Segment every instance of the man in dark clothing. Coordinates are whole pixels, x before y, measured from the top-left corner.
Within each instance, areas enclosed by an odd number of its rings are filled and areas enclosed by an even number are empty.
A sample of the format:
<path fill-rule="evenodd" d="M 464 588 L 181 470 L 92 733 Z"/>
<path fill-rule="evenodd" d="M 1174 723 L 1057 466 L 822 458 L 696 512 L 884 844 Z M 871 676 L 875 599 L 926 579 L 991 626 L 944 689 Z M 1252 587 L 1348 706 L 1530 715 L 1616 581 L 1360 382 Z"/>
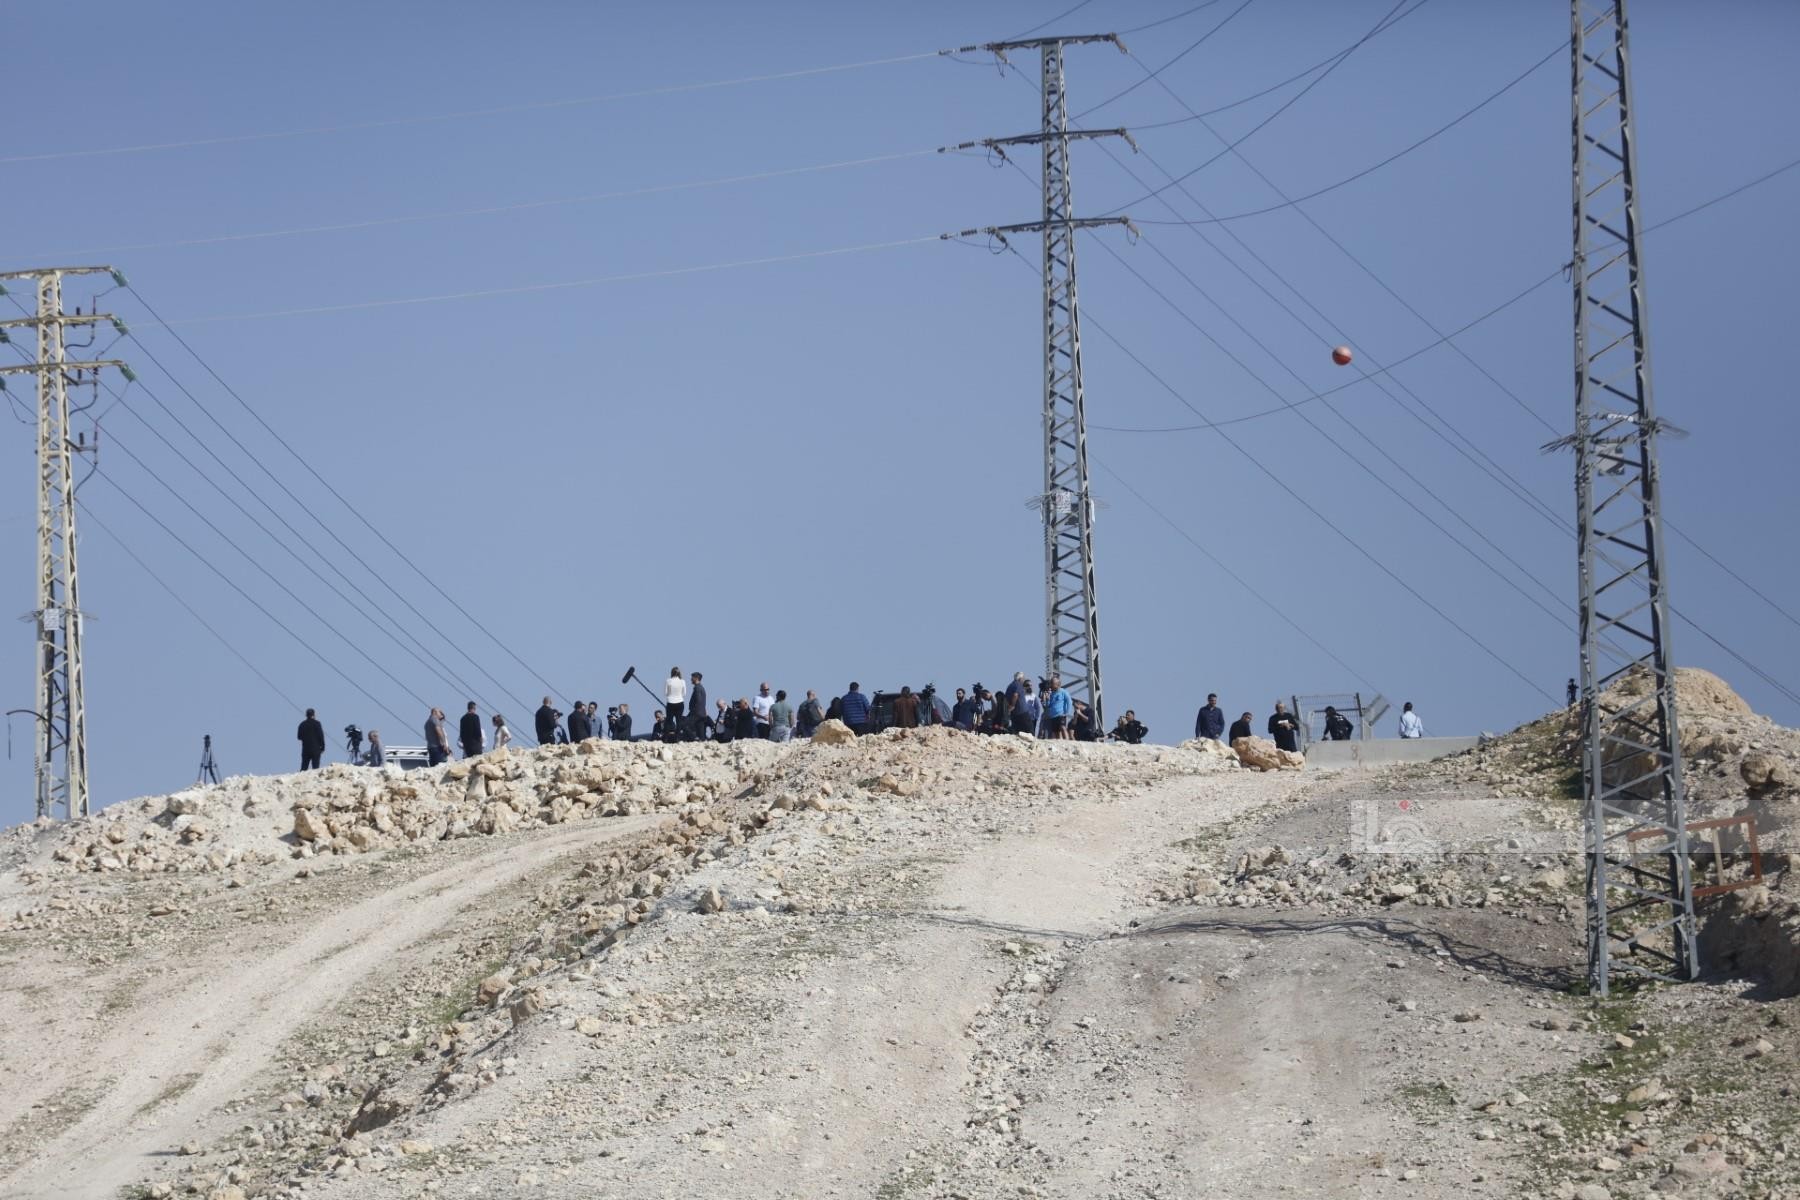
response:
<path fill-rule="evenodd" d="M 1225 732 L 1226 724 L 1222 711 L 1217 704 L 1217 695 L 1208 693 L 1206 704 L 1198 711 L 1194 737 L 1219 741 Z"/>
<path fill-rule="evenodd" d="M 918 727 L 919 707 L 918 697 L 912 693 L 910 686 L 903 686 L 901 693 L 894 701 L 893 710 L 893 725 L 902 728 L 914 728 Z"/>
<path fill-rule="evenodd" d="M 702 681 L 702 674 L 696 671 L 691 674 L 691 682 L 689 690 L 689 736 L 694 740 L 705 740 L 706 734 L 705 728 L 710 714 L 706 704 L 707 694 Z"/>
<path fill-rule="evenodd" d="M 298 726 L 297 737 L 301 744 L 302 754 L 301 771 L 319 769 L 321 758 L 326 748 L 326 739 L 322 724 L 316 718 L 315 709 L 308 708 L 305 714 L 305 718 Z"/>
<path fill-rule="evenodd" d="M 1298 724 L 1292 715 L 1286 712 L 1284 703 L 1277 701 L 1274 712 L 1269 719 L 1267 727 L 1269 733 L 1279 749 L 1298 753 Z"/>
<path fill-rule="evenodd" d="M 570 743 L 578 743 L 593 736 L 592 722 L 585 704 L 577 702 L 569 715 L 567 723 L 567 736 Z"/>
<path fill-rule="evenodd" d="M 1128 744 L 1137 745 L 1142 743 L 1148 732 L 1147 727 L 1137 720 L 1133 710 L 1127 710 L 1117 723 L 1113 736 L 1119 741 Z"/>
<path fill-rule="evenodd" d="M 1351 739 L 1355 725 L 1333 707 L 1328 705 L 1325 710 L 1325 718 L 1324 735 L 1327 740 L 1342 741 Z"/>
<path fill-rule="evenodd" d="M 952 710 L 952 723 L 955 727 L 965 730 L 973 730 L 975 721 L 980 709 L 979 701 L 971 698 L 965 689 L 957 688 L 955 695 L 955 700 Z"/>
<path fill-rule="evenodd" d="M 756 738 L 754 713 L 747 698 L 741 698 L 730 711 L 735 740 L 751 740 Z"/>
<path fill-rule="evenodd" d="M 628 704 L 622 703 L 618 707 L 616 719 L 613 728 L 613 740 L 628 742 L 632 739 L 632 717 L 630 713 Z"/>
<path fill-rule="evenodd" d="M 868 698 L 859 691 L 859 683 L 852 681 L 847 692 L 841 699 L 843 722 L 859 736 L 866 734 L 870 713 Z"/>
<path fill-rule="evenodd" d="M 1253 736 L 1251 723 L 1253 714 L 1245 711 L 1239 719 L 1231 725 L 1228 736 L 1228 744 L 1240 738 L 1247 738 Z"/>
<path fill-rule="evenodd" d="M 445 722 L 445 715 L 442 710 L 434 707 L 425 725 L 425 743 L 428 755 L 428 765 L 433 766 L 439 765 L 451 757 L 451 752 L 447 737 L 447 728 Z"/>
<path fill-rule="evenodd" d="M 540 745 L 549 745 L 554 743 L 559 719 L 550 699 L 547 695 L 535 715 L 535 738 Z"/>
<path fill-rule="evenodd" d="M 1098 732 L 1095 727 L 1091 708 L 1085 701 L 1075 700 L 1073 706 L 1071 729 L 1075 740 L 1090 741 L 1098 740 Z"/>
<path fill-rule="evenodd" d="M 799 708 L 796 715 L 796 737 L 810 738 L 818 726 L 825 719 L 816 694 L 813 690 L 808 690 L 806 698 Z"/>
<path fill-rule="evenodd" d="M 1575 678 L 1570 678 L 1567 683 L 1567 699 L 1568 707 L 1572 708 L 1576 705 L 1578 697 L 1578 688 Z"/>
<path fill-rule="evenodd" d="M 465 758 L 479 757 L 482 753 L 485 745 L 485 734 L 475 701 L 468 701 L 466 712 L 459 722 L 459 740 Z"/>

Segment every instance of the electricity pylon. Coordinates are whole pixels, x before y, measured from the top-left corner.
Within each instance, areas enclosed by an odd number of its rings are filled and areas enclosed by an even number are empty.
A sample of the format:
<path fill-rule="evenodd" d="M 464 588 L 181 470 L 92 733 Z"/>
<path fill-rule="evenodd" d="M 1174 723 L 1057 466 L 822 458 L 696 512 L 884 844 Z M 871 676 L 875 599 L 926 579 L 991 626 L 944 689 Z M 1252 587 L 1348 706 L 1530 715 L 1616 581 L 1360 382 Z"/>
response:
<path fill-rule="evenodd" d="M 82 651 L 83 612 L 80 607 L 72 459 L 81 450 L 70 429 L 69 387 L 81 374 L 111 366 L 134 378 L 126 364 L 118 360 L 75 361 L 67 358 L 66 327 L 118 321 L 110 315 L 63 313 L 62 282 L 66 275 L 109 274 L 123 287 L 120 273 L 104 267 L 63 267 L 0 273 L 0 294 L 6 280 L 32 279 L 36 289 L 36 315 L 0 322 L 0 333 L 15 327 L 36 330 L 36 358 L 32 362 L 0 366 L 0 388 L 8 375 L 30 373 L 36 376 L 37 417 L 38 549 L 35 668 L 38 735 L 34 740 L 37 815 L 72 817 L 90 815 Z"/>
<path fill-rule="evenodd" d="M 996 42 L 969 48 L 992 52 L 1003 61 L 1008 50 L 1036 48 L 1040 51 L 1042 119 L 1040 132 L 972 143 L 1003 153 L 1006 145 L 1039 144 L 1042 149 L 1042 220 L 973 230 L 1003 238 L 1007 233 L 1042 232 L 1043 241 L 1043 415 L 1044 489 L 1032 502 L 1043 516 L 1046 594 L 1046 676 L 1059 676 L 1073 696 L 1086 695 L 1096 730 L 1104 730 L 1093 540 L 1095 506 L 1088 464 L 1074 237 L 1079 229 L 1115 224 L 1130 226 L 1127 217 L 1078 218 L 1073 215 L 1069 146 L 1075 140 L 1108 136 L 1130 137 L 1124 129 L 1070 130 L 1068 122 L 1063 61 L 1064 45 L 1106 42 L 1125 49 L 1115 33 Z"/>
<path fill-rule="evenodd" d="M 1654 415 L 1641 251 L 1636 149 L 1625 0 L 1572 0 L 1573 259 L 1576 407 L 1575 449 L 1579 544 L 1582 768 L 1587 860 L 1588 979 L 1593 992 L 1606 996 L 1615 971 L 1671 980 L 1695 978 L 1699 967 L 1673 669 L 1669 654 L 1667 581 L 1660 504 L 1657 434 L 1669 428 Z M 1641 695 L 1614 698 L 1614 711 L 1603 711 L 1600 694 L 1630 674 L 1643 679 Z"/>

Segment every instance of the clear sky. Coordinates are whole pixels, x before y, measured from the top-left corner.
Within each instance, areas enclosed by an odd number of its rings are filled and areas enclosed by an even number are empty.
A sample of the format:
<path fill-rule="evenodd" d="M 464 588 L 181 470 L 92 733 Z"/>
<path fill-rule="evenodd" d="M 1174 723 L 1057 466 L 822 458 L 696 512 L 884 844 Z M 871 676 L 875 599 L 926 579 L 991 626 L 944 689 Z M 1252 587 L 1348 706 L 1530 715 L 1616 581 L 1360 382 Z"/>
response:
<path fill-rule="evenodd" d="M 793 691 L 1001 681 L 1042 667 L 1042 538 L 1028 499 L 1041 488 L 1039 252 L 912 239 L 1038 216 L 1035 155 L 1019 151 L 1023 173 L 934 147 L 1037 127 L 1035 90 L 988 61 L 908 56 L 1020 34 L 1074 3 L 451 3 L 10 6 L 0 189 L 6 267 L 102 262 L 124 269 L 135 288 L 104 297 L 137 334 L 113 348 L 143 379 L 105 412 L 82 542 L 92 774 L 99 803 L 190 783 L 207 732 L 227 772 L 291 770 L 299 706 L 315 705 L 331 735 L 350 722 L 414 743 L 428 704 L 495 703 L 525 729 L 541 695 L 647 702 L 617 684 L 623 668 L 704 670 L 714 696 L 749 695 L 762 679 Z M 1303 406 L 1229 427 L 1279 484 L 1214 432 L 1093 433 L 1100 610 L 1109 713 L 1134 707 L 1158 741 L 1185 737 L 1205 691 L 1263 717 L 1278 694 L 1363 690 L 1414 701 L 1434 734 L 1502 729 L 1544 710 L 1575 668 L 1575 543 L 1503 485 L 1509 475 L 1560 516 L 1572 509 L 1572 459 L 1538 451 L 1572 420 L 1570 300 L 1560 277 L 1456 340 L 1484 372 L 1441 345 L 1396 368 L 1391 396 L 1365 381 Z M 1071 107 L 1082 112 L 1181 56 L 1150 82 L 1079 122 L 1138 127 L 1143 154 L 1095 142 L 1074 151 L 1077 211 L 1105 212 L 1198 165 L 1316 82 L 1285 111 L 1185 184 L 1216 215 L 1280 203 L 1249 164 L 1294 196 L 1321 189 L 1410 145 L 1548 56 L 1536 73 L 1432 143 L 1302 207 L 1325 231 L 1441 330 L 1459 328 L 1553 271 L 1570 252 L 1568 8 L 1555 0 L 1428 0 L 1335 66 L 1205 119 L 1145 129 L 1256 94 L 1351 45 L 1392 9 L 1390 0 L 1223 0 L 1182 16 L 1194 0 L 1091 0 L 1046 32 L 1126 31 L 1131 58 L 1103 45 L 1068 50 Z M 1213 421 L 1264 413 L 1430 344 L 1437 336 L 1297 211 L 1082 237 L 1079 257 L 1090 424 L 1144 429 L 1197 420 L 1134 356 Z M 1796 169 L 1648 237 L 1646 255 L 1658 408 L 1693 436 L 1664 444 L 1665 503 L 1675 524 L 1788 611 L 1800 611 L 1789 484 L 1800 426 L 1780 349 L 1794 325 Z M 1644 217 L 1660 221 L 1800 156 L 1793 128 L 1800 6 L 1774 0 L 1636 0 L 1633 11 Z M 1677 605 L 1788 688 L 1800 688 L 1800 627 L 1672 537 L 1670 577 Z M 0 421 L 13 469 L 0 504 L 0 585 L 14 615 L 34 607 L 31 429 Z M 1674 628 L 1677 660 L 1720 670 L 1761 710 L 1796 724 L 1800 710 L 1687 626 Z M 0 821 L 31 816 L 29 720 L 15 717 Z M 29 624 L 0 641 L 6 708 L 32 703 Z M 146 300 L 352 508 L 346 509 L 145 311 Z M 133 497 L 300 637 L 294 641 L 127 499 Z M 1483 652 L 1362 555 L 1356 543 L 1494 650 Z M 124 553 L 120 537 L 219 632 L 215 639 Z M 905 60 L 696 90 L 687 85 L 893 59 Z M 891 242 L 905 245 L 705 271 L 682 270 Z M 346 594 L 380 603 L 371 624 L 306 570 L 309 563 Z M 160 476 L 268 571 L 253 566 L 151 475 Z M 481 633 L 391 548 L 406 554 L 494 636 Z M 1130 215 L 1169 221 L 1170 209 L 1144 199 Z M 1357 348 L 1358 368 L 1330 363 L 1338 341 Z M 246 496 L 220 459 L 291 525 Z"/>

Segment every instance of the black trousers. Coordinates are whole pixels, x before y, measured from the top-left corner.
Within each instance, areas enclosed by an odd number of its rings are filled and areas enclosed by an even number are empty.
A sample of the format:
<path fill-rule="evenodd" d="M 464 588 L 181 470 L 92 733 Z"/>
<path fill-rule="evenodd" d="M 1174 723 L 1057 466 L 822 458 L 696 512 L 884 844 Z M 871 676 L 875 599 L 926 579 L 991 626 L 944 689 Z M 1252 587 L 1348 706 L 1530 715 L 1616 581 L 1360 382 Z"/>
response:
<path fill-rule="evenodd" d="M 320 765 L 321 753 L 303 750 L 302 754 L 301 771 L 319 769 Z"/>
<path fill-rule="evenodd" d="M 439 765 L 448 759 L 449 755 L 447 751 L 441 747 L 433 746 L 428 751 L 428 761 L 430 766 L 434 766 Z"/>

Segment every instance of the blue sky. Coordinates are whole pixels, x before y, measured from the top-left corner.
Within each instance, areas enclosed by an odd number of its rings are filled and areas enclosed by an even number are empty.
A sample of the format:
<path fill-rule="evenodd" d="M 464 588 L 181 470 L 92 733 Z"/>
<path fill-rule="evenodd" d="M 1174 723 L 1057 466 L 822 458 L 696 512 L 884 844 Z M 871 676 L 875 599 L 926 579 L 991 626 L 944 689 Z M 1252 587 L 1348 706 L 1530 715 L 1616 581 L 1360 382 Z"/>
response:
<path fill-rule="evenodd" d="M 100 803 L 189 783 L 208 731 L 227 771 L 290 769 L 299 704 L 411 743 L 429 702 L 457 711 L 471 689 L 525 726 L 548 680 L 559 696 L 630 701 L 620 671 L 704 670 L 714 693 L 988 682 L 1042 665 L 1042 538 L 1026 500 L 1041 486 L 1038 256 L 914 238 L 1037 216 L 1034 156 L 1017 172 L 933 147 L 1036 127 L 1034 90 L 990 65 L 936 58 L 603 101 L 588 98 L 908 56 L 1018 34 L 1069 4 L 946 5 L 453 3 L 24 7 L 9 13 L 8 81 L 17 104 L 0 152 L 6 266 L 107 262 L 346 500 L 347 510 L 124 291 L 104 298 L 138 333 L 115 348 L 144 381 L 106 414 L 82 544 L 93 787 Z M 1319 402 L 1231 427 L 1279 486 L 1213 432 L 1091 433 L 1107 708 L 1135 708 L 1159 741 L 1183 737 L 1206 690 L 1262 717 L 1278 694 L 1365 689 L 1416 702 L 1433 733 L 1504 728 L 1544 710 L 1575 667 L 1573 542 L 1426 427 L 1432 413 L 1560 515 L 1571 508 L 1572 461 L 1537 450 L 1571 419 L 1569 294 L 1559 278 L 1456 341 L 1502 388 L 1443 346 L 1397 367 L 1395 399 L 1363 382 Z M 1099 232 L 1080 243 L 1089 419 L 1094 426 L 1161 428 L 1195 421 L 1134 356 L 1214 421 L 1258 413 L 1352 379 L 1327 353 L 1345 340 L 1369 363 L 1407 356 L 1437 338 L 1303 217 L 1286 210 L 1221 225 Z M 1795 170 L 1649 237 L 1646 256 L 1658 405 L 1693 436 L 1664 446 L 1665 498 L 1671 520 L 1792 613 L 1798 584 L 1784 481 L 1799 427 L 1778 349 L 1793 325 Z M 1455 329 L 1538 280 L 1569 258 L 1568 71 L 1562 54 L 1432 144 L 1303 207 L 1431 323 Z M 1239 149 L 1290 194 L 1314 191 L 1406 147 L 1550 53 L 1569 31 L 1564 4 L 1432 0 L 1365 45 Z M 1792 159 L 1797 8 L 1767 0 L 1705 6 L 1638 0 L 1633 32 L 1645 219 L 1659 221 Z M 1258 91 L 1351 44 L 1390 10 L 1388 1 L 1227 0 L 1125 38 L 1135 59 L 1156 68 L 1237 13 L 1159 78 L 1203 112 Z M 1778 680 L 1800 687 L 1797 627 L 1674 538 L 1670 574 L 1677 605 Z M 1221 142 L 1190 121 L 1138 134 L 1144 152 L 1076 149 L 1077 210 L 1106 212 L 1163 180 L 1217 155 Z M 0 422 L 16 467 L 0 516 L 0 582 L 18 614 L 33 607 L 31 430 Z M 1134 59 L 1095 45 L 1068 51 L 1071 106 L 1084 110 L 1144 77 Z M 1677 660 L 1718 669 L 1762 711 L 1795 724 L 1800 710 L 1685 626 L 1674 629 Z M 1227 155 L 1187 181 L 1214 213 L 1278 202 L 1244 163 Z M 1192 3 L 1093 0 L 1052 31 L 1120 31 L 1185 12 Z M 1154 83 L 1091 115 L 1086 124 L 1145 126 L 1187 115 Z M 302 564 L 364 589 L 413 638 L 412 653 L 335 597 Z M 29 731 L 16 717 L 0 820 L 31 815 Z M 1306 79 L 1207 119 L 1222 137 L 1238 138 L 1303 88 Z M 1304 500 L 1505 660 L 1485 655 L 1298 502 Z M 120 536 L 277 687 L 262 682 L 124 554 Z M 133 496 L 316 650 L 302 648 L 156 526 Z M 30 626 L 13 630 L 6 708 L 30 704 Z M 318 548 L 306 548 L 188 438 L 177 415 Z M 301 599 L 296 603 L 147 473 L 161 476 Z M 159 440 L 160 432 L 275 532 L 264 534 Z M 645 194 L 648 189 L 887 156 L 885 161 Z M 668 272 L 889 242 L 906 245 L 717 270 Z M 376 528 L 495 636 L 482 634 L 371 531 Z M 119 153 L 66 154 L 298 130 L 324 131 Z M 375 570 L 360 565 L 261 469 L 260 462 Z M 1270 601 L 1258 600 L 1185 540 L 1197 541 Z M 1516 591 L 1420 515 L 1472 545 Z M 343 224 L 357 229 L 209 240 Z"/>

